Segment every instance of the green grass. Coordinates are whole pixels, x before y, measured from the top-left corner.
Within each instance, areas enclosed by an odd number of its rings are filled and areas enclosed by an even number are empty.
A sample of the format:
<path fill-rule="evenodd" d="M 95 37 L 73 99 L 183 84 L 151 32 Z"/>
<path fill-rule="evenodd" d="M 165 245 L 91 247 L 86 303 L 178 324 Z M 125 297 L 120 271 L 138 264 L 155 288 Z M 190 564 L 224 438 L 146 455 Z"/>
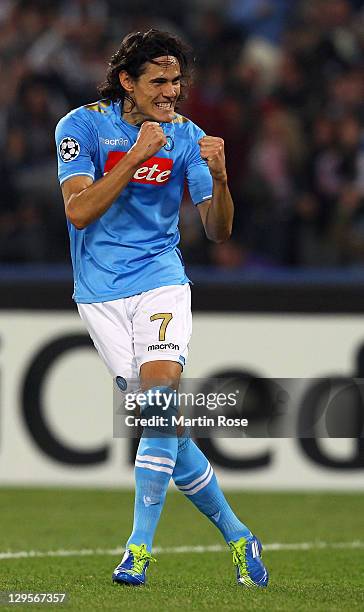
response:
<path fill-rule="evenodd" d="M 296 551 L 267 551 L 263 556 L 272 576 L 268 590 L 247 590 L 236 585 L 230 553 L 159 554 L 157 563 L 150 566 L 148 584 L 140 590 L 111 585 L 111 573 L 119 558 L 105 555 L 0 560 L 0 591 L 32 592 L 69 592 L 68 610 L 117 610 L 140 611 L 208 610 L 212 611 L 259 610 L 263 611 L 282 610 L 322 611 L 364 610 L 364 549 L 328 549 Z M 132 492 L 76 490 L 29 490 L 1 489 L 0 494 L 0 551 L 116 548 L 128 538 L 132 518 Z M 239 514 L 260 537 L 264 543 L 291 543 L 319 541 L 335 543 L 364 539 L 364 494 L 234 493 L 227 496 Z M 170 492 L 155 539 L 155 546 L 207 545 L 223 543 L 219 532 L 178 493 Z M 44 604 L 33 609 L 52 609 Z"/>

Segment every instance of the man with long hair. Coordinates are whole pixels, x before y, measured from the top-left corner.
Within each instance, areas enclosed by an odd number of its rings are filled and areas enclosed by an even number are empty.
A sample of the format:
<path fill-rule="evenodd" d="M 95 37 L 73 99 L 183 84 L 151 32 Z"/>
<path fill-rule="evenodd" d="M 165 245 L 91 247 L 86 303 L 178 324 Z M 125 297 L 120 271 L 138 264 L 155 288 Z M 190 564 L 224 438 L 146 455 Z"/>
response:
<path fill-rule="evenodd" d="M 191 331 L 190 288 L 178 247 L 179 239 L 178 222 L 180 205 L 186 180 L 192 200 L 197 207 L 208 238 L 219 243 L 230 238 L 233 216 L 233 203 L 228 189 L 223 139 L 207 135 L 192 122 L 175 111 L 189 81 L 188 53 L 183 43 L 169 33 L 152 29 L 127 35 L 110 62 L 106 80 L 99 88 L 101 100 L 72 111 L 59 122 L 56 131 L 60 179 L 70 237 L 72 262 L 74 273 L 74 297 L 80 314 L 101 357 L 119 386 L 125 390 L 129 380 L 139 377 L 141 389 L 148 392 L 149 404 L 142 406 L 142 416 L 146 418 L 156 413 L 154 398 L 163 398 L 160 410 L 168 425 L 145 427 L 136 455 L 134 525 L 122 560 L 113 573 L 113 582 L 135 585 L 144 584 L 146 571 L 151 559 L 152 543 L 171 476 L 177 486 L 221 532 L 232 551 L 239 584 L 264 587 L 268 585 L 268 574 L 261 560 L 261 543 L 235 515 L 224 497 L 208 460 L 188 436 L 177 437 L 173 421 L 179 410 L 173 400 L 186 359 Z"/>

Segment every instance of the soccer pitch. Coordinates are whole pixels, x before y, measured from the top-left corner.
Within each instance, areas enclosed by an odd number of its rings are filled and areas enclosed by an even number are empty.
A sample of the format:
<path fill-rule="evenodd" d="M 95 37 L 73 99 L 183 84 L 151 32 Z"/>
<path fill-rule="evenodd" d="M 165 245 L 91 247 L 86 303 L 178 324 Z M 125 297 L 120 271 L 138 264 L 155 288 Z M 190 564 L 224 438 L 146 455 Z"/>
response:
<path fill-rule="evenodd" d="M 120 557 L 122 546 L 130 533 L 133 505 L 133 493 L 129 491 L 0 489 L 0 590 L 33 593 L 68 593 L 68 602 L 61 607 L 71 610 L 113 610 L 126 609 L 130 611 L 221 610 L 300 610 L 335 611 L 364 609 L 364 494 L 278 493 L 229 493 L 227 497 L 240 516 L 261 539 L 265 548 L 263 558 L 270 572 L 271 580 L 268 589 L 248 589 L 237 586 L 232 558 L 219 533 L 181 494 L 170 490 L 156 536 L 154 553 L 158 560 L 149 567 L 147 585 L 136 589 L 111 584 L 111 574 Z M 30 606 L 34 609 L 54 609 L 60 606 L 43 604 Z M 15 606 L 0 606 L 5 611 Z"/>

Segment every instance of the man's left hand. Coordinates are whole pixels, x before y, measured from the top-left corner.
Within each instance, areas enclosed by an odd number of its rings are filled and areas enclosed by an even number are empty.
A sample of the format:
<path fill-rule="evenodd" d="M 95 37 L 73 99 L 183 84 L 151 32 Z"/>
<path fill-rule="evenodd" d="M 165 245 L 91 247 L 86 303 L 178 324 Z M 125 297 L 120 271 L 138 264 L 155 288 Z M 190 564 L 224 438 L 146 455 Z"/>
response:
<path fill-rule="evenodd" d="M 224 145 L 224 141 L 221 137 L 205 136 L 198 141 L 200 148 L 201 157 L 206 161 L 213 179 L 220 181 L 227 181 L 227 176 L 225 162 Z"/>

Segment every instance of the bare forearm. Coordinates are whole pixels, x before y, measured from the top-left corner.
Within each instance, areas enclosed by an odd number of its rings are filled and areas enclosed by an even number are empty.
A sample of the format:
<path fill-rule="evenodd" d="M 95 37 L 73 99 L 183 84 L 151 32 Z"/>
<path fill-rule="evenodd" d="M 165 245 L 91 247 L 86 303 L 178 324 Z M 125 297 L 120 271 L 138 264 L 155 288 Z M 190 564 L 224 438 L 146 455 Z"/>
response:
<path fill-rule="evenodd" d="M 138 162 L 133 152 L 129 152 L 114 168 L 100 179 L 96 181 L 86 188 L 76 194 L 72 194 L 67 205 L 67 216 L 77 229 L 83 229 L 103 215 L 110 207 L 130 181 L 138 166 Z"/>
<path fill-rule="evenodd" d="M 210 206 L 207 213 L 206 224 L 206 233 L 209 239 L 215 242 L 224 242 L 230 238 L 232 230 L 234 207 L 233 203 L 226 179 L 220 180 L 213 179 L 213 192 Z"/>
<path fill-rule="evenodd" d="M 211 240 L 218 243 L 224 242 L 230 238 L 232 230 L 234 208 L 227 182 L 227 178 L 224 149 L 224 141 L 220 137 L 204 136 L 198 142 L 200 148 L 201 158 L 205 160 L 208 166 L 213 182 L 213 191 L 211 200 L 208 206 L 199 209 L 207 237 Z"/>

